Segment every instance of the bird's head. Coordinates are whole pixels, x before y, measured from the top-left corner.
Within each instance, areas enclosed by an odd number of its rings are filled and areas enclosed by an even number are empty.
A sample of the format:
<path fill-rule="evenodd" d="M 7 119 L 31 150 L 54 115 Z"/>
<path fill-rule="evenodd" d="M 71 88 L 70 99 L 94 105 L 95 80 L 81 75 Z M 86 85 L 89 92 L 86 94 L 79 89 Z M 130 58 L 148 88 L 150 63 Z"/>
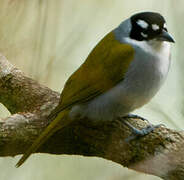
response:
<path fill-rule="evenodd" d="M 117 39 L 121 41 L 122 38 L 127 37 L 130 39 L 141 42 L 148 42 L 152 40 L 160 42 L 164 42 L 165 41 L 174 43 L 175 42 L 171 35 L 168 32 L 166 22 L 162 15 L 158 14 L 160 13 L 150 12 L 141 12 L 143 13 L 139 13 L 135 14 L 128 19 L 123 22 L 115 29 L 115 33 L 117 37 Z"/>
<path fill-rule="evenodd" d="M 168 33 L 167 26 L 165 20 L 162 15 L 158 14 L 160 13 L 148 12 L 142 12 L 144 13 L 139 13 L 132 16 L 131 16 L 130 20 L 131 24 L 130 38 L 131 38 L 138 41 L 145 41 L 154 40 L 163 41 L 174 42 L 174 40 L 170 34 Z"/>

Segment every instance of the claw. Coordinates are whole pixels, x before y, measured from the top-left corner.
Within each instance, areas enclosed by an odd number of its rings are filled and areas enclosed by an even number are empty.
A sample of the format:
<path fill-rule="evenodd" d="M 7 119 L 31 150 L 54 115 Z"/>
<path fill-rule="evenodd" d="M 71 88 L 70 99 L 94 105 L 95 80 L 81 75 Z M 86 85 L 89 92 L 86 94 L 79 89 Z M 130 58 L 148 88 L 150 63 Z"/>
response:
<path fill-rule="evenodd" d="M 125 116 L 122 118 L 127 118 L 140 119 L 149 123 L 150 122 L 146 119 L 138 115 L 133 114 L 129 114 Z"/>
<path fill-rule="evenodd" d="M 127 121 L 123 120 L 121 119 L 123 118 L 119 118 L 123 121 L 120 121 L 125 124 L 132 132 L 133 135 L 132 135 L 125 139 L 126 142 L 128 142 L 135 139 L 139 137 L 142 137 L 147 135 L 155 130 L 155 128 L 159 128 L 159 127 L 163 126 L 163 124 L 155 125 L 154 125 L 150 123 L 149 124 L 147 127 L 140 129 L 135 128 L 134 126 Z"/>

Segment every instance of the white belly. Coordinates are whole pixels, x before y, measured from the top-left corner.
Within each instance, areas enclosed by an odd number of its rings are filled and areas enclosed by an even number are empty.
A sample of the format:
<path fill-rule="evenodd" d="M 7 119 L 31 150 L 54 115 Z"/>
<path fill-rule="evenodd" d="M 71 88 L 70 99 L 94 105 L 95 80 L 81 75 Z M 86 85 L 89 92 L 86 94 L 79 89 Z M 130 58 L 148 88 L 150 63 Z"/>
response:
<path fill-rule="evenodd" d="M 154 56 L 149 53 L 142 52 L 139 50 L 136 54 L 135 58 L 132 63 L 123 81 L 122 81 L 113 88 L 101 95 L 84 104 L 74 106 L 71 110 L 70 115 L 71 118 L 75 118 L 75 116 L 87 117 L 91 119 L 98 120 L 112 120 L 120 116 L 124 116 L 147 103 L 156 93 L 160 88 L 164 81 L 167 75 L 170 63 L 169 56 L 169 52 L 167 56 L 162 56 L 159 52 L 159 56 Z M 140 53 L 146 53 L 143 55 Z"/>

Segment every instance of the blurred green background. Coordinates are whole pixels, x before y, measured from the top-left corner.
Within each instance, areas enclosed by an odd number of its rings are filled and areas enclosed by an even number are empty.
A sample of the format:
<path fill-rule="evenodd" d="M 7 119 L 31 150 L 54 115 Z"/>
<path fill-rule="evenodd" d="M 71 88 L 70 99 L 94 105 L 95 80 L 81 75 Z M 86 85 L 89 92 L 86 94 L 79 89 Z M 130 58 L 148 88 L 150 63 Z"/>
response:
<path fill-rule="evenodd" d="M 176 40 L 176 44 L 173 45 L 171 70 L 166 82 L 155 98 L 147 105 L 136 112 L 156 124 L 160 122 L 165 123 L 169 128 L 181 129 L 184 127 L 183 122 L 183 98 L 182 94 L 184 86 L 183 73 L 184 64 L 183 59 L 184 22 L 182 18 L 184 17 L 184 0 L 178 0 L 177 1 L 171 0 L 82 0 L 0 0 L 0 52 L 8 58 L 10 62 L 18 67 L 29 76 L 37 80 L 41 83 L 55 90 L 60 92 L 65 82 L 69 76 L 85 59 L 91 50 L 102 37 L 118 25 L 122 21 L 134 13 L 142 11 L 155 11 L 159 12 L 166 18 L 169 30 Z M 98 158 L 87 158 L 76 156 L 59 156 L 43 154 L 34 154 L 19 170 L 14 167 L 19 157 L 11 158 L 0 158 L 1 167 L 0 180 L 48 180 L 52 179 L 57 180 L 115 180 L 130 179 L 143 180 L 141 179 L 156 180 L 159 178 L 138 173 L 127 169 L 117 164 Z M 10 115 L 2 105 L 1 110 L 1 118 Z"/>

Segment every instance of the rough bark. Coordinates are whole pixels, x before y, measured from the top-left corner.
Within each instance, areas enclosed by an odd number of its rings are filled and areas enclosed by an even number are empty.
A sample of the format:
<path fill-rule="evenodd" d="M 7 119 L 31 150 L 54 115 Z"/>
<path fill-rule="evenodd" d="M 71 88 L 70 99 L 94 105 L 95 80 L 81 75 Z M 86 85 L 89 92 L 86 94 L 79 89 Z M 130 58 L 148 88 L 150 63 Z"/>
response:
<path fill-rule="evenodd" d="M 75 122 L 62 130 L 55 133 L 38 151 L 42 153 L 61 154 L 70 154 L 101 157 L 115 162 L 132 169 L 145 173 L 154 175 L 169 180 L 180 180 L 184 179 L 184 131 L 177 131 L 163 127 L 158 128 L 147 136 L 138 138 L 129 142 L 124 141 L 131 133 L 129 129 L 119 120 L 112 122 L 98 122 L 94 123 L 86 119 Z M 55 108 L 58 103 L 60 94 L 46 87 L 27 77 L 19 70 L 7 61 L 6 57 L 0 56 L 0 102 L 5 105 L 12 115 L 9 117 L 0 120 L 0 156 L 13 156 L 24 153 L 34 140 L 49 123 L 47 117 L 51 111 Z M 140 128 L 147 126 L 147 122 L 130 118 L 129 121 L 137 127 Z"/>

